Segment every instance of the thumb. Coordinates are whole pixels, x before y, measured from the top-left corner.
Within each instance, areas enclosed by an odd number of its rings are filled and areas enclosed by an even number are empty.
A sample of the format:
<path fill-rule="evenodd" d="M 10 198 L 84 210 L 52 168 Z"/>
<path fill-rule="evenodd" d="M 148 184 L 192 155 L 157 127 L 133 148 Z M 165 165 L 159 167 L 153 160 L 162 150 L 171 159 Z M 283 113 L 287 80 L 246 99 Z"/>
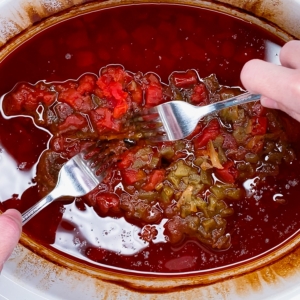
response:
<path fill-rule="evenodd" d="M 284 111 L 300 122 L 300 101 L 299 103 L 300 95 L 300 69 L 292 69 L 277 65 L 274 65 L 268 62 L 255 59 L 247 62 L 244 66 L 241 72 L 241 80 L 246 89 L 252 92 L 264 95 L 261 99 L 262 105 L 271 108 L 279 109 Z"/>
<path fill-rule="evenodd" d="M 14 209 L 9 209 L 0 216 L 0 271 L 1 271 L 4 263 L 8 259 L 19 240 L 22 230 L 22 218 L 20 212 Z"/>

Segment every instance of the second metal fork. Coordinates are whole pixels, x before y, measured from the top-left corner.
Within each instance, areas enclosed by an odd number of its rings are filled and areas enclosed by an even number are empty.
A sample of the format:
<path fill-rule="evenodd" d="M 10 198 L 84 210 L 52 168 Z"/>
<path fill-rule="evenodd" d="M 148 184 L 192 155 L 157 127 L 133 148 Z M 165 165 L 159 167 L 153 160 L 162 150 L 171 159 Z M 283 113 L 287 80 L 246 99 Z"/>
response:
<path fill-rule="evenodd" d="M 158 130 L 158 132 L 162 133 L 160 126 L 163 126 L 163 135 L 157 135 L 150 137 L 156 141 L 173 141 L 185 138 L 191 134 L 200 120 L 205 116 L 213 112 L 221 110 L 230 107 L 260 100 L 261 95 L 257 94 L 252 94 L 247 92 L 240 95 L 218 102 L 203 106 L 195 106 L 183 101 L 172 101 L 164 103 L 148 110 L 146 115 L 139 117 L 140 121 L 156 123 L 156 126 L 153 126 L 154 130 Z"/>
<path fill-rule="evenodd" d="M 64 164 L 59 172 L 56 187 L 46 196 L 22 214 L 22 223 L 25 224 L 33 217 L 52 202 L 61 197 L 66 196 L 76 197 L 83 196 L 90 192 L 99 185 L 106 175 L 106 171 L 111 164 L 115 162 L 118 157 L 118 154 L 123 152 L 126 149 L 121 142 L 108 141 L 103 143 L 96 147 L 90 147 L 89 150 L 82 151 L 73 157 Z"/>

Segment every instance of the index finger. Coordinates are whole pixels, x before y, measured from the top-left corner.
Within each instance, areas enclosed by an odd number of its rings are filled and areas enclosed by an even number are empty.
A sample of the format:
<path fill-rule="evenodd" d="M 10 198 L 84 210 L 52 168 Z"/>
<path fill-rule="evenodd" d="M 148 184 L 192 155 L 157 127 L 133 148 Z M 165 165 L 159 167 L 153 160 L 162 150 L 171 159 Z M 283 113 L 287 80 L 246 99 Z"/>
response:
<path fill-rule="evenodd" d="M 261 94 L 282 104 L 289 109 L 296 111 L 300 113 L 300 69 L 292 69 L 276 65 L 263 61 L 255 59 L 250 61 L 245 64 L 241 73 L 241 80 L 246 89 L 252 92 Z"/>
<path fill-rule="evenodd" d="M 287 67 L 290 68 L 296 68 L 294 69 L 300 68 L 300 41 L 293 40 L 288 42 L 287 42 L 282 48 L 280 52 L 280 61 L 282 65 Z"/>

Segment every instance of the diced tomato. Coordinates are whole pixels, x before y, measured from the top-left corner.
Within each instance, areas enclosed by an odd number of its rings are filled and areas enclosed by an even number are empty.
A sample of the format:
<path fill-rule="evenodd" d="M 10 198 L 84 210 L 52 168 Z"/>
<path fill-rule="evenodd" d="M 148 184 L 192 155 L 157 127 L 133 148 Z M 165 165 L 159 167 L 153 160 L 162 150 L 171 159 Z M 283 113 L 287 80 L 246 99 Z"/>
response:
<path fill-rule="evenodd" d="M 11 111 L 12 113 L 21 111 L 23 104 L 27 99 L 29 94 L 33 92 L 34 91 L 33 88 L 29 87 L 24 84 L 25 85 L 21 85 L 11 96 L 11 101 L 5 101 L 4 100 L 5 109 L 6 113 Z M 10 105 L 5 105 L 8 102 L 9 102 Z M 7 97 L 6 95 L 5 99 Z"/>
<path fill-rule="evenodd" d="M 29 94 L 26 100 L 26 101 L 23 102 L 23 106 L 25 110 L 30 111 L 32 111 L 36 109 L 40 103 L 45 103 L 46 105 L 50 105 L 54 102 L 56 97 L 55 94 L 44 91 L 36 91 L 31 94 Z"/>
<path fill-rule="evenodd" d="M 61 92 L 59 96 L 59 100 L 68 104 L 76 110 L 80 111 L 85 113 L 90 111 L 93 107 L 93 104 L 90 96 L 84 96 L 79 93 L 76 89 L 72 88 L 71 88 Z"/>
<path fill-rule="evenodd" d="M 238 172 L 234 166 L 234 164 L 232 161 L 228 161 L 222 166 L 225 168 L 221 169 L 216 169 L 215 172 L 218 178 L 224 182 L 227 183 L 235 183 L 235 181 L 238 175 Z"/>
<path fill-rule="evenodd" d="M 31 93 L 33 94 L 29 94 L 26 100 L 27 101 L 24 101 L 23 105 L 22 105 L 25 110 L 30 111 L 35 111 L 39 104 L 41 99 L 38 98 L 40 97 L 37 97 L 36 93 Z"/>
<path fill-rule="evenodd" d="M 111 83 L 109 86 L 110 94 L 111 92 L 112 97 L 118 101 L 126 99 L 128 94 L 122 90 L 122 87 L 120 83 L 116 82 L 115 83 Z"/>
<path fill-rule="evenodd" d="M 186 139 L 190 140 L 194 138 L 194 137 L 200 133 L 203 127 L 202 124 L 198 123 L 195 129 Z"/>
<path fill-rule="evenodd" d="M 51 146 L 52 149 L 56 152 L 62 152 L 63 150 L 63 137 L 61 136 L 57 136 L 59 137 L 55 137 L 50 140 Z"/>
<path fill-rule="evenodd" d="M 191 103 L 195 105 L 204 105 L 208 104 L 208 98 L 209 100 L 208 93 L 206 86 L 205 87 L 204 83 L 201 83 L 194 86 L 192 94 L 190 98 Z"/>
<path fill-rule="evenodd" d="M 101 91 L 104 97 L 108 98 L 111 102 L 114 108 L 113 117 L 117 119 L 121 118 L 127 111 L 129 107 L 126 101 L 128 93 L 123 90 L 122 80 L 124 80 L 125 72 L 120 68 L 115 69 L 113 68 L 107 68 L 104 74 L 98 79 L 97 84 Z"/>
<path fill-rule="evenodd" d="M 184 235 L 184 223 L 182 219 L 178 216 L 173 217 L 175 218 L 170 219 L 166 222 L 164 226 L 165 230 L 165 234 L 167 235 L 169 240 L 168 241 L 173 244 L 177 243 L 183 239 Z"/>
<path fill-rule="evenodd" d="M 116 100 L 115 101 L 126 99 L 126 98 L 128 94 L 124 91 L 123 92 L 122 84 L 118 82 L 111 80 L 113 79 L 105 75 L 104 75 L 100 77 L 97 82 L 98 87 L 102 90 L 104 96 L 112 100 Z"/>
<path fill-rule="evenodd" d="M 176 161 L 181 158 L 186 158 L 187 156 L 187 152 L 183 150 L 184 151 L 175 151 L 177 152 L 173 155 L 172 160 L 172 161 Z"/>
<path fill-rule="evenodd" d="M 261 116 L 261 117 L 266 115 L 267 109 L 258 102 L 255 102 L 253 105 L 251 110 L 249 110 L 249 113 L 254 116 Z"/>
<path fill-rule="evenodd" d="M 89 92 L 89 93 L 93 92 L 94 88 L 95 88 L 96 80 L 97 80 L 95 76 L 96 75 L 89 74 L 87 74 L 83 76 L 79 79 L 79 85 L 77 89 L 77 90 L 80 94 L 84 94 L 85 92 Z"/>
<path fill-rule="evenodd" d="M 264 135 L 266 133 L 267 129 L 267 118 L 265 117 L 254 117 L 250 119 L 251 125 L 251 134 L 254 135 Z"/>
<path fill-rule="evenodd" d="M 45 104 L 45 105 L 50 106 L 56 99 L 56 94 L 47 90 L 46 86 L 39 85 L 35 87 L 31 87 L 30 85 L 25 84 L 21 84 L 14 93 L 12 93 L 9 107 L 4 104 L 5 111 L 9 114 L 15 112 L 19 112 L 23 109 L 29 112 L 35 111 L 41 102 Z"/>
<path fill-rule="evenodd" d="M 109 210 L 113 212 L 119 212 L 120 208 L 119 209 L 120 202 L 119 198 L 116 194 L 112 193 L 100 193 L 96 195 L 96 202 L 98 207 L 102 213 L 107 214 L 107 213 Z"/>
<path fill-rule="evenodd" d="M 142 104 L 143 98 L 143 92 L 141 86 L 137 82 L 133 81 L 132 81 L 128 84 L 127 88 L 131 95 L 133 101 L 138 104 Z"/>
<path fill-rule="evenodd" d="M 138 181 L 139 181 L 145 178 L 146 176 L 145 172 L 141 170 L 129 169 L 125 169 L 127 170 L 122 170 L 121 172 L 123 180 L 123 182 L 127 185 L 131 185 Z"/>
<path fill-rule="evenodd" d="M 49 92 L 44 92 L 43 97 L 43 98 L 42 102 L 48 106 L 49 106 L 56 100 L 56 96 L 55 93 Z"/>
<path fill-rule="evenodd" d="M 73 108 L 72 110 L 71 106 L 66 103 L 57 103 L 54 108 L 57 115 L 59 119 L 63 120 L 67 118 L 67 117 L 73 113 Z"/>
<path fill-rule="evenodd" d="M 150 174 L 148 183 L 145 184 L 142 188 L 146 191 L 150 191 L 154 190 L 156 186 L 164 180 L 165 176 L 165 170 L 161 169 L 159 170 L 155 170 Z"/>
<path fill-rule="evenodd" d="M 144 241 L 150 242 L 154 239 L 155 239 L 158 233 L 156 226 L 147 225 L 143 227 L 141 231 L 140 236 Z"/>
<path fill-rule="evenodd" d="M 59 129 L 60 133 L 63 133 L 69 131 L 74 131 L 82 129 L 85 127 L 89 126 L 88 125 L 86 118 L 80 114 L 73 114 L 69 116 L 68 116 L 63 123 L 59 125 Z"/>
<path fill-rule="evenodd" d="M 117 119 L 121 118 L 128 110 L 128 105 L 126 101 L 124 100 L 122 101 L 120 101 L 115 107 L 113 113 L 113 117 Z"/>
<path fill-rule="evenodd" d="M 121 156 L 121 160 L 118 164 L 118 167 L 122 169 L 126 169 L 126 168 L 130 167 L 130 166 L 134 160 L 135 158 L 135 156 L 133 152 L 126 152 L 125 155 L 124 153 L 122 158 Z"/>
<path fill-rule="evenodd" d="M 91 118 L 93 122 L 96 126 L 99 133 L 103 132 L 107 129 L 111 129 L 116 131 L 120 131 L 121 125 L 117 121 L 113 119 L 112 113 L 110 109 L 102 107 L 100 107 L 90 112 Z"/>
<path fill-rule="evenodd" d="M 263 149 L 264 143 L 264 136 L 262 135 L 256 135 L 252 137 L 248 141 L 246 145 L 246 148 L 250 150 L 254 153 L 258 153 Z"/>
<path fill-rule="evenodd" d="M 212 119 L 208 124 L 193 140 L 194 146 L 196 149 L 204 147 L 206 147 L 206 146 L 209 141 L 210 140 L 214 140 L 220 133 L 220 125 L 217 119 Z"/>
<path fill-rule="evenodd" d="M 118 66 L 117 65 L 113 66 L 109 66 L 102 69 L 101 70 L 101 77 L 104 76 L 108 76 L 115 82 L 117 82 L 121 84 L 122 86 L 123 87 L 129 83 L 132 79 L 132 76 L 126 72 L 122 66 Z"/>
<path fill-rule="evenodd" d="M 191 70 L 186 71 L 188 72 L 173 72 L 170 77 L 171 81 L 176 87 L 181 88 L 188 88 L 197 83 L 198 81 L 197 75 L 195 71 Z"/>
<path fill-rule="evenodd" d="M 145 106 L 148 107 L 152 107 L 162 103 L 163 99 L 163 95 L 162 88 L 161 84 L 156 83 L 152 83 L 147 87 L 146 92 L 145 99 L 146 103 Z"/>
<path fill-rule="evenodd" d="M 224 131 L 224 132 L 221 133 L 224 138 L 223 145 L 221 146 L 225 149 L 237 149 L 237 142 L 235 138 L 230 134 Z"/>

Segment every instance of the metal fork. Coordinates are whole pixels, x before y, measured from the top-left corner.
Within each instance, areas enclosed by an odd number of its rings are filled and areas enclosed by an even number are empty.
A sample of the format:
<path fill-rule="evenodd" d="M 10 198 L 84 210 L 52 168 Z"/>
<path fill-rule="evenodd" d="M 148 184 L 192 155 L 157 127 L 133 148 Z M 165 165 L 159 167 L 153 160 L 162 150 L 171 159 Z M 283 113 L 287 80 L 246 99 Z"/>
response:
<path fill-rule="evenodd" d="M 193 132 L 200 119 L 209 114 L 226 108 L 251 102 L 259 100 L 262 96 L 258 94 L 252 94 L 247 92 L 240 95 L 218 102 L 203 106 L 195 106 L 183 101 L 173 101 L 167 102 L 147 110 L 144 115 L 137 118 L 137 121 L 140 121 L 145 124 L 145 128 L 152 129 L 152 135 L 148 135 L 151 140 L 158 141 L 173 141 L 185 138 Z"/>
<path fill-rule="evenodd" d="M 82 196 L 88 193 L 94 189 L 103 179 L 105 175 L 105 171 L 98 174 L 97 170 L 98 170 L 97 166 L 92 159 L 86 159 L 86 153 L 80 152 L 63 165 L 60 171 L 58 176 L 58 180 L 55 188 L 46 196 L 22 214 L 22 224 L 25 224 L 33 217 L 44 208 L 57 199 L 63 196 L 68 196 L 77 197 Z"/>

